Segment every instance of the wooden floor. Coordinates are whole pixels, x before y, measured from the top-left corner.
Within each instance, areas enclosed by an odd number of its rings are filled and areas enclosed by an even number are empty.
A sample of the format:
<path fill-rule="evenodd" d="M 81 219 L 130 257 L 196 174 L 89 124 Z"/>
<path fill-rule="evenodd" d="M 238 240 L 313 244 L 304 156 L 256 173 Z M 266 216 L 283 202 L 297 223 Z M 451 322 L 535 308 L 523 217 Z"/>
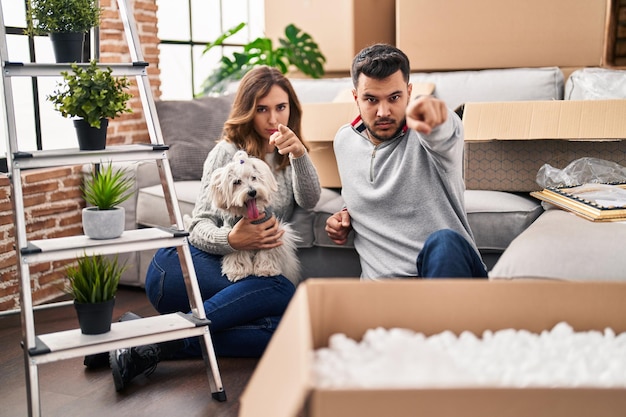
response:
<path fill-rule="evenodd" d="M 226 417 L 237 416 L 239 408 L 239 398 L 257 363 L 257 359 L 217 358 L 223 385 L 227 396 L 227 402 L 219 402 L 211 398 L 206 369 L 201 359 L 161 362 L 154 373 L 148 377 L 141 375 L 133 380 L 130 387 L 122 393 L 115 392 L 110 369 L 87 370 L 82 363 L 82 358 L 76 358 L 39 366 L 39 374 L 42 414 L 47 417 L 90 416 L 142 417 L 203 416 Z M 24 356 L 20 345 L 21 329 L 19 314 L 0 317 L 0 417 L 16 417 L 28 415 L 26 399 Z M 39 334 L 78 327 L 73 305 L 37 311 L 35 315 L 36 327 Z M 128 310 L 144 316 L 156 315 L 141 289 L 123 287 L 118 291 L 114 316 L 114 320 Z"/>

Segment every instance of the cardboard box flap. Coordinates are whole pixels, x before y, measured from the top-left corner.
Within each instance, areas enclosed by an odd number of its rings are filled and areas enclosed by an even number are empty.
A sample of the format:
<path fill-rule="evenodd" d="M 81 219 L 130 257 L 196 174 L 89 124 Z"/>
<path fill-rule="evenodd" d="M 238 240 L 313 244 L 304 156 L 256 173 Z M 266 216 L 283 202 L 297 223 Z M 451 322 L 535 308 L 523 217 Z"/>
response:
<path fill-rule="evenodd" d="M 296 416 L 303 407 L 310 390 L 311 348 L 312 344 L 311 339 L 308 299 L 306 287 L 301 285 L 291 301 L 278 328 L 274 334 L 264 354 L 258 364 L 240 399 L 239 417 L 279 417 Z"/>
<path fill-rule="evenodd" d="M 614 141 L 626 139 L 626 100 L 595 100 L 573 101 L 530 101 L 508 102 L 467 103 L 464 110 L 463 121 L 465 132 L 465 140 L 470 142 L 500 140 L 522 140 L 555 139 L 575 141 Z"/>
<path fill-rule="evenodd" d="M 313 392 L 308 415 L 316 417 L 379 417 L 383 416 L 404 417 L 521 417 L 587 417 L 591 416 L 614 417 L 622 417 L 626 401 L 623 389 L 565 389 L 551 388 L 548 395 L 545 389 L 511 389 L 466 388 L 462 389 L 424 389 L 414 390 L 404 389 L 372 390 L 319 390 Z"/>

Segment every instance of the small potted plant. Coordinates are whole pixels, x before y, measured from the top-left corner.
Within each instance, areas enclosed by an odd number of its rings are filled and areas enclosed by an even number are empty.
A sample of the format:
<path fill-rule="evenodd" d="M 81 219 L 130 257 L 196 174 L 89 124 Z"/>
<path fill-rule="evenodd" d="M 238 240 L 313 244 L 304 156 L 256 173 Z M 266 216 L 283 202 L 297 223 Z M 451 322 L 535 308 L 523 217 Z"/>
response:
<path fill-rule="evenodd" d="M 125 264 L 120 264 L 116 255 L 112 257 L 100 255 L 85 255 L 77 259 L 77 263 L 67 267 L 66 272 L 68 281 L 65 291 L 74 298 L 74 303 L 76 310 L 82 334 L 100 334 L 110 331 L 116 292 L 122 274 L 126 268 Z"/>
<path fill-rule="evenodd" d="M 104 166 L 100 164 L 97 169 L 86 177 L 81 189 L 84 199 L 91 206 L 82 209 L 82 224 L 85 235 L 93 239 L 110 239 L 118 237 L 123 233 L 125 221 L 125 209 L 119 205 L 132 196 L 134 181 L 129 177 L 124 169 L 114 169 L 111 163 Z"/>
<path fill-rule="evenodd" d="M 113 77 L 111 67 L 100 68 L 95 60 L 92 60 L 88 66 L 71 65 L 73 72 L 63 71 L 61 74 L 65 82 L 57 84 L 57 89 L 46 98 L 54 104 L 55 109 L 61 113 L 63 117 L 75 117 L 74 124 L 77 130 L 79 149 L 84 150 L 97 150 L 106 148 L 106 135 L 108 120 L 133 111 L 126 105 L 132 96 L 126 90 L 130 85 L 127 77 Z"/>
<path fill-rule="evenodd" d="M 97 0 L 32 0 L 27 3 L 27 22 L 26 35 L 41 35 L 48 34 L 53 46 L 56 62 L 83 62 L 83 54 L 85 35 L 91 28 L 100 25 L 101 9 L 98 5 Z"/>

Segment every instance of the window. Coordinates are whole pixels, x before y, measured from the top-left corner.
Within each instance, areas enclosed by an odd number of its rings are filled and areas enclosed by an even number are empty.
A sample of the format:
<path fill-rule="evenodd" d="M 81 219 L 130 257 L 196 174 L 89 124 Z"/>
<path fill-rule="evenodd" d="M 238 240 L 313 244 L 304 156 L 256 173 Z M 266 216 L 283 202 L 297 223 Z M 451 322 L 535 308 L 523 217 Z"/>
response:
<path fill-rule="evenodd" d="M 158 33 L 161 40 L 160 51 L 160 62 L 162 99 L 190 99 L 201 90 L 201 85 L 212 69 L 218 64 L 222 54 L 229 54 L 251 40 L 263 34 L 264 20 L 264 0 L 155 0 L 158 7 Z M 17 77 L 12 79 L 16 117 L 16 126 L 20 149 L 26 151 L 41 149 L 61 149 L 75 146 L 75 134 L 71 119 L 62 118 L 46 100 L 45 96 L 55 88 L 61 77 L 40 77 L 34 80 L 26 77 Z M 2 10 L 7 32 L 7 41 L 9 60 L 19 62 L 32 62 L 36 55 L 36 62 L 55 62 L 52 47 L 47 37 L 36 36 L 32 44 L 22 32 L 26 25 L 25 16 L 26 0 L 2 0 Z M 228 45 L 214 49 L 203 56 L 206 43 L 213 41 L 225 31 L 242 22 L 247 22 L 247 27 L 231 38 Z M 6 145 L 4 117 L 0 117 L 0 157 L 6 154 Z"/>
<path fill-rule="evenodd" d="M 229 55 L 234 50 L 240 50 L 242 45 L 262 35 L 264 26 L 264 0 L 156 0 L 158 8 L 158 34 L 161 41 L 160 50 L 161 90 L 163 100 L 184 99 L 191 99 L 200 91 L 203 82 L 211 71 L 219 62 L 223 55 Z M 242 22 L 248 23 L 245 28 L 228 40 L 228 45 L 214 48 L 206 54 L 202 54 L 206 44 L 213 41 L 225 31 Z"/>
<path fill-rule="evenodd" d="M 75 146 L 74 129 L 71 120 L 62 118 L 46 100 L 46 95 L 54 89 L 57 83 L 63 80 L 59 77 L 16 77 L 11 79 L 13 94 L 14 109 L 16 117 L 16 127 L 20 150 L 28 151 L 42 149 L 61 149 Z M 22 33 L 26 25 L 26 0 L 23 1 L 2 1 L 2 8 L 3 16 L 7 34 L 8 60 L 14 62 L 55 62 L 51 44 L 46 36 L 35 36 L 32 41 Z M 6 152 L 6 142 L 4 120 L 4 114 L 0 119 L 0 156 L 4 156 Z M 43 144 L 42 137 L 46 138 Z"/>

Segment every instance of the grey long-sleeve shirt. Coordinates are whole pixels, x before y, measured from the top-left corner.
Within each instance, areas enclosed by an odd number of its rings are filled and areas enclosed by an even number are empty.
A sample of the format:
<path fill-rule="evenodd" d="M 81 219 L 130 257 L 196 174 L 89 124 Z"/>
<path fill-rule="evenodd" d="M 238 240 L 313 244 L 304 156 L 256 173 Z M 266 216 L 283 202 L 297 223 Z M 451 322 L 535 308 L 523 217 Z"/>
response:
<path fill-rule="evenodd" d="M 212 172 L 230 162 L 238 149 L 234 144 L 220 140 L 209 154 L 204 164 L 200 194 L 197 199 L 192 215 L 192 219 L 188 227 L 190 233 L 189 240 L 196 247 L 210 253 L 223 255 L 236 251 L 228 244 L 228 234 L 238 219 L 232 219 L 225 221 L 219 211 L 211 204 L 209 183 Z M 321 190 L 317 172 L 307 152 L 301 158 L 291 158 L 291 165 L 284 170 L 278 171 L 273 170 L 278 186 L 278 193 L 273 197 L 272 211 L 275 216 L 288 221 L 291 217 L 296 204 L 306 209 L 311 209 L 316 205 L 320 197 Z"/>
<path fill-rule="evenodd" d="M 436 128 L 427 136 L 406 128 L 399 136 L 376 146 L 368 139 L 364 126 L 360 118 L 340 128 L 333 142 L 342 184 L 342 195 L 351 218 L 355 236 L 354 243 L 360 257 L 363 279 L 374 279 L 388 277 L 417 277 L 416 259 L 427 237 L 435 231 L 447 228 L 457 231 L 476 247 L 466 216 L 464 201 L 464 184 L 462 175 L 463 143 L 463 131 L 461 122 L 457 115 L 450 111 L 447 121 Z"/>

